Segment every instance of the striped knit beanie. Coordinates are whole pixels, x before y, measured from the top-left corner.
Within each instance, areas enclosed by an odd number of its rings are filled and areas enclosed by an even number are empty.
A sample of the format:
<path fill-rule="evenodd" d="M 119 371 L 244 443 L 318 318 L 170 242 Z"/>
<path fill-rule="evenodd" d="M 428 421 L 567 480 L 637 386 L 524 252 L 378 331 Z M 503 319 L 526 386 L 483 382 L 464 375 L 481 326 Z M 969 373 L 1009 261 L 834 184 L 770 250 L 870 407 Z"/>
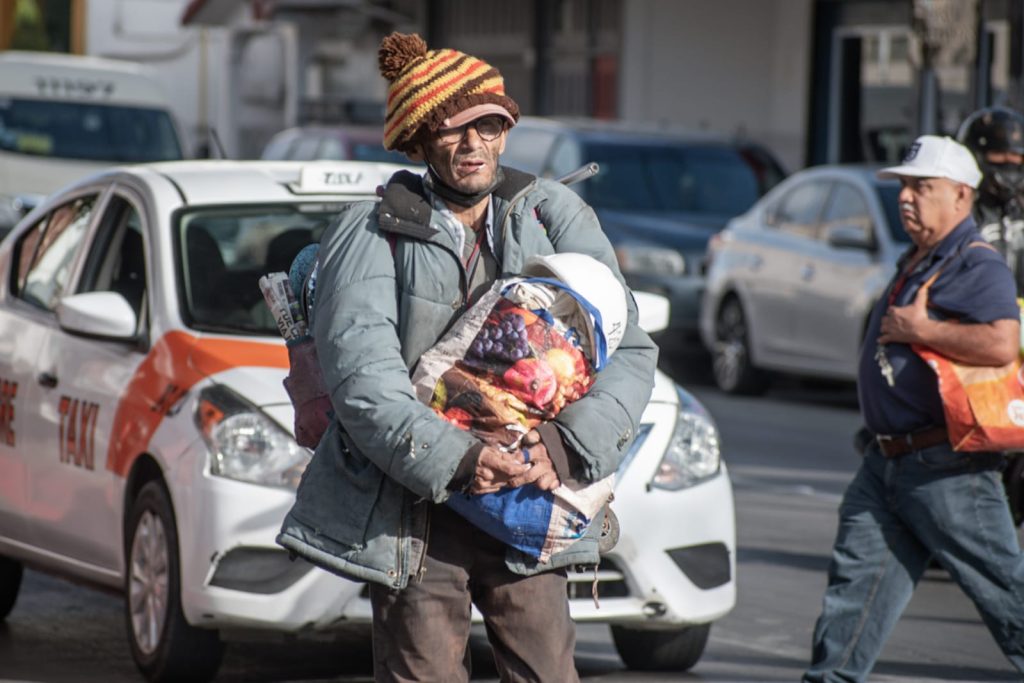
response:
<path fill-rule="evenodd" d="M 503 78 L 496 69 L 482 60 L 452 49 L 429 50 L 420 35 L 394 33 L 382 39 L 378 54 L 380 72 L 389 82 L 386 109 L 384 144 L 385 149 L 403 151 L 422 126 L 433 132 L 442 128 L 456 126 L 466 122 L 454 117 L 471 108 L 478 109 L 482 114 L 501 113 L 513 124 L 519 119 L 519 106 L 505 94 Z"/>

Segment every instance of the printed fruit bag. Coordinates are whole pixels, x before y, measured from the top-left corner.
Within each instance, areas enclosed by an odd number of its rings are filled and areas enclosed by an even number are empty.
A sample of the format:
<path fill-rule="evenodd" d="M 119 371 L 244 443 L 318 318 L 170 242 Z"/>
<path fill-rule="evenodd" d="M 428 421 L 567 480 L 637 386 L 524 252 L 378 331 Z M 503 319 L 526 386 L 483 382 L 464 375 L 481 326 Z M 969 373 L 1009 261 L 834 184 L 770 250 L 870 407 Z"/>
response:
<path fill-rule="evenodd" d="M 575 296 L 566 286 L 549 280 L 517 278 L 497 281 L 492 287 L 419 362 L 411 378 L 418 397 L 446 421 L 472 433 L 493 447 L 516 452 L 524 435 L 540 423 L 554 419 L 565 406 L 584 395 L 594 382 L 595 369 L 581 349 L 580 338 L 594 334 L 593 323 L 585 312 L 554 317 L 547 308 L 534 308 L 537 302 Z M 564 484 L 549 493 L 531 485 L 480 495 L 456 493 L 449 497 L 447 504 L 481 529 L 545 564 L 552 555 L 583 537 L 590 524 L 612 493 L 613 476 L 577 489 Z M 561 311 L 574 311 L 576 306 L 562 306 Z"/>

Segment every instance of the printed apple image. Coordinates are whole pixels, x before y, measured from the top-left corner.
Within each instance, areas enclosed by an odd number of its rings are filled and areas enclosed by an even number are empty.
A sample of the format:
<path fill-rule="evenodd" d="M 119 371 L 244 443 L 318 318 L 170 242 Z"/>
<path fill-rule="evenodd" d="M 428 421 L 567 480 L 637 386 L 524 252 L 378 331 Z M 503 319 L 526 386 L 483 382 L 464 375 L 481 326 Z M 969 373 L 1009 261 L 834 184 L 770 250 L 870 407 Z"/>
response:
<path fill-rule="evenodd" d="M 551 402 L 555 395 L 558 387 L 558 381 L 552 368 L 545 360 L 534 358 L 518 360 L 503 374 L 502 378 L 509 389 L 523 400 L 539 408 L 544 407 Z"/>

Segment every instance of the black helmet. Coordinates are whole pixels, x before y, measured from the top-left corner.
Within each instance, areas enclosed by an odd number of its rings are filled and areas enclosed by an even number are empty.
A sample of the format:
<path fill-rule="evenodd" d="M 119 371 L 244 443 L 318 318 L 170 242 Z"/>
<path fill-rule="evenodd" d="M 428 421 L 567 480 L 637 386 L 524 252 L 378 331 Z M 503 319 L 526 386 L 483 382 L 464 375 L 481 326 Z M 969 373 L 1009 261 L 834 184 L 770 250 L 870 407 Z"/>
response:
<path fill-rule="evenodd" d="M 986 160 L 985 155 L 989 152 L 1009 152 L 1024 155 L 1024 115 L 1006 107 L 996 106 L 977 110 L 965 119 L 958 132 L 957 139 L 974 153 L 984 177 L 978 190 L 983 197 L 987 196 L 1000 203 L 1004 203 L 1024 192 L 1024 168 L 1019 164 L 994 164 Z"/>

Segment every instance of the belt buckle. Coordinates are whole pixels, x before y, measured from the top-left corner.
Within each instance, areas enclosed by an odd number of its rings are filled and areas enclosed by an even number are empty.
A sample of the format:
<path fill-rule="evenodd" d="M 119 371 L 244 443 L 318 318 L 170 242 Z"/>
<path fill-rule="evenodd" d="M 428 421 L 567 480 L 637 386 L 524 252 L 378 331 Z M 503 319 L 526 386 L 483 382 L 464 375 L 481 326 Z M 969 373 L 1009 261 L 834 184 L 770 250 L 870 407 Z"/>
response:
<path fill-rule="evenodd" d="M 893 452 L 890 456 L 889 449 L 899 444 L 904 444 L 909 448 L 912 443 L 912 434 L 908 434 L 901 435 L 894 435 L 876 434 L 876 439 L 879 443 L 879 447 L 885 457 L 896 457 L 897 453 Z"/>

